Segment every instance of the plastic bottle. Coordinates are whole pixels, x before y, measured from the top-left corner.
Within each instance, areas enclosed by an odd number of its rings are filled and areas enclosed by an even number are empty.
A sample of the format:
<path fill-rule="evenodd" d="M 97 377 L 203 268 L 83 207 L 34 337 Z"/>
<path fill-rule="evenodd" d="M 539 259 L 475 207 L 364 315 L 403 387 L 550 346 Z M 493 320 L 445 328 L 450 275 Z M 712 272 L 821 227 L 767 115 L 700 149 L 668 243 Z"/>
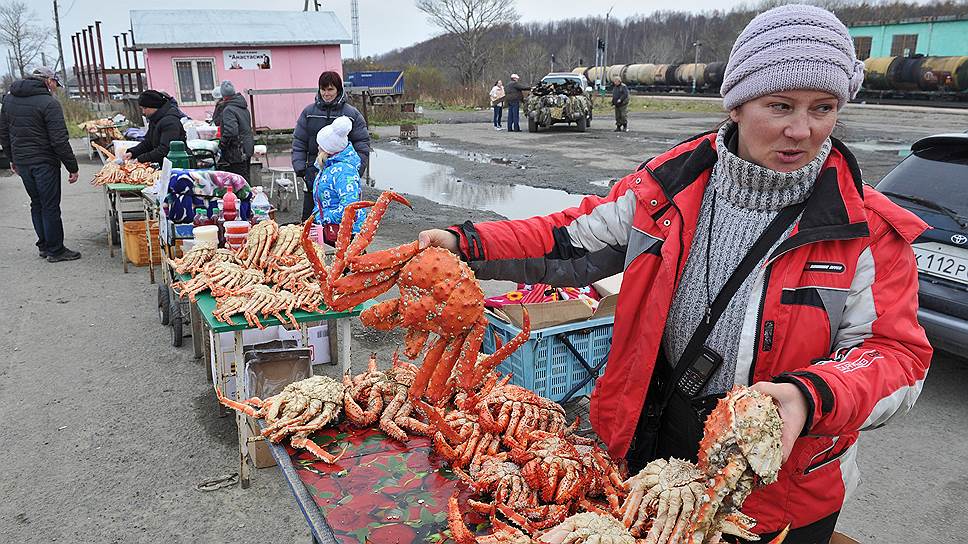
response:
<path fill-rule="evenodd" d="M 220 202 L 218 207 L 214 210 L 213 219 L 213 224 L 217 225 L 218 231 L 219 247 L 224 247 L 225 241 L 224 221 L 223 212 Z"/>
<path fill-rule="evenodd" d="M 230 221 L 238 219 L 238 198 L 235 194 L 233 189 L 230 185 L 226 190 L 226 192 L 222 199 L 222 208 L 224 220 Z"/>
<path fill-rule="evenodd" d="M 264 192 L 263 187 L 259 186 L 253 187 L 253 197 L 251 203 L 252 217 L 253 223 L 257 223 L 266 219 L 268 219 L 271 206 L 271 202 Z"/>
<path fill-rule="evenodd" d="M 213 223 L 208 217 L 207 210 L 203 207 L 195 207 L 195 214 L 193 222 L 193 226 L 201 226 L 213 224 Z"/>

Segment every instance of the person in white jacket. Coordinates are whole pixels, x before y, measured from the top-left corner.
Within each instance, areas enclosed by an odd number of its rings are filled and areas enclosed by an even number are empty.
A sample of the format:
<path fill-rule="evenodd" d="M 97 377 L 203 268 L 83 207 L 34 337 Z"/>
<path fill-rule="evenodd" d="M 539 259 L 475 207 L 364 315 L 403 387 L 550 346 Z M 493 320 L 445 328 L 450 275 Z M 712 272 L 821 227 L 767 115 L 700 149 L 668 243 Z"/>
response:
<path fill-rule="evenodd" d="M 493 125 L 496 130 L 502 130 L 501 124 L 502 120 L 503 105 L 505 101 L 505 93 L 503 83 L 501 80 L 497 80 L 495 84 L 492 88 L 489 94 L 491 105 L 493 109 Z"/>

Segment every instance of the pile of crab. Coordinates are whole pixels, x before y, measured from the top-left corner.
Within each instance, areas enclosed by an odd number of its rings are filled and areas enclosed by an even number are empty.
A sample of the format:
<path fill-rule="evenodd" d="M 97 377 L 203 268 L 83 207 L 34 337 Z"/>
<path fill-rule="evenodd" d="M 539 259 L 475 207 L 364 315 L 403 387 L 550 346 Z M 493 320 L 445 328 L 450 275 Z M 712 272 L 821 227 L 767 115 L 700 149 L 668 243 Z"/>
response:
<path fill-rule="evenodd" d="M 780 418 L 772 399 L 747 388 L 735 388 L 720 403 L 707 420 L 698 463 L 674 459 L 654 461 L 630 478 L 596 441 L 577 435 L 578 420 L 569 423 L 561 406 L 526 389 L 509 383 L 510 377 L 497 374 L 493 369 L 531 336 L 526 312 L 521 333 L 489 355 L 479 354 L 487 326 L 481 288 L 469 266 L 447 250 L 414 243 L 364 254 L 391 200 L 410 205 L 403 197 L 387 191 L 375 202 L 358 202 L 346 207 L 331 264 L 314 250 L 309 234 L 311 220 L 304 226 L 302 244 L 328 308 L 345 311 L 397 287 L 400 296 L 377 303 L 360 313 L 362 324 L 382 330 L 406 329 L 404 355 L 415 363 L 401 360 L 396 353 L 391 368 L 381 371 L 373 355 L 365 373 L 342 378 L 342 407 L 348 420 L 359 427 L 379 426 L 389 437 L 406 443 L 411 433 L 431 437 L 436 452 L 444 457 L 472 494 L 466 506 L 490 517 L 492 533 L 476 536 L 465 524 L 457 493 L 449 501 L 448 523 L 453 537 L 459 543 L 599 542 L 603 543 L 718 542 L 724 533 L 754 539 L 751 529 L 756 521 L 739 512 L 744 500 L 755 488 L 775 481 L 781 464 Z M 322 461 L 333 462 L 340 457 L 308 445 L 302 432 L 323 420 L 312 401 L 303 401 L 281 427 L 278 420 L 263 433 L 271 438 L 291 433 Z M 274 403 L 257 399 L 230 404 L 226 405 L 263 417 L 279 412 Z M 373 207 L 356 238 L 351 238 L 351 229 L 358 209 Z"/>
<path fill-rule="evenodd" d="M 292 312 L 297 309 L 312 312 L 318 311 L 323 301 L 322 291 L 310 262 L 300 241 L 301 225 L 278 226 L 272 219 L 258 223 L 250 230 L 246 244 L 237 252 L 227 249 L 218 249 L 215 244 L 208 242 L 197 243 L 181 258 L 171 262 L 177 273 L 191 275 L 190 279 L 172 285 L 179 295 L 189 297 L 193 302 L 199 293 L 209 290 L 216 300 L 215 319 L 231 324 L 233 315 L 242 315 L 250 326 L 264 328 L 260 318 L 274 316 L 283 323 L 298 326 Z M 313 251 L 321 251 L 314 244 Z"/>

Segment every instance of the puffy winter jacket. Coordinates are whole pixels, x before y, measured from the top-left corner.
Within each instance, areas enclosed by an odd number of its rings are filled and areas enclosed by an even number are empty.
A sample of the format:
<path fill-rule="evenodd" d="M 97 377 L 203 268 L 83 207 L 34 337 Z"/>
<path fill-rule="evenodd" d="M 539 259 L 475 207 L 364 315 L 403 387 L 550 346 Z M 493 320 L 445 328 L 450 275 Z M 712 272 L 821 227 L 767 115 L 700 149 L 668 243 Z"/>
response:
<path fill-rule="evenodd" d="M 611 101 L 612 106 L 619 106 L 628 104 L 629 98 L 629 88 L 623 83 L 613 86 Z"/>
<path fill-rule="evenodd" d="M 168 155 L 170 141 L 186 141 L 186 135 L 180 119 L 186 115 L 178 109 L 176 102 L 171 100 L 156 110 L 148 119 L 149 124 L 144 141 L 128 150 L 132 157 L 143 163 L 159 163 Z"/>
<path fill-rule="evenodd" d="M 858 482 L 857 443 L 859 431 L 878 428 L 913 406 L 925 379 L 932 351 L 917 320 L 918 277 L 911 243 L 927 225 L 863 183 L 856 161 L 842 143 L 836 141 L 795 228 L 755 274 L 755 287 L 747 309 L 736 368 L 736 384 L 772 381 L 794 383 L 805 396 L 809 410 L 804 429 L 776 482 L 752 493 L 742 510 L 757 519 L 756 533 L 774 532 L 788 525 L 803 527 L 839 510 Z M 703 195 L 716 159 L 715 132 L 692 139 L 645 163 L 638 171 L 617 182 L 607 197 L 586 197 L 580 206 L 544 217 L 451 227 L 460 238 L 462 251 L 481 280 L 499 278 L 531 284 L 582 285 L 625 271 L 616 309 L 613 337 L 606 370 L 596 383 L 591 406 L 591 424 L 616 458 L 628 453 L 656 362 L 668 313 L 692 243 Z"/>
<path fill-rule="evenodd" d="M 346 206 L 361 199 L 361 182 L 359 172 L 361 160 L 353 146 L 348 145 L 341 152 L 326 159 L 321 169 L 318 162 L 314 165 L 319 171 L 313 185 L 313 194 L 317 215 L 317 222 L 324 224 L 339 224 L 342 220 L 343 214 Z M 358 233 L 366 216 L 366 210 L 359 210 L 353 225 L 353 232 Z"/>
<path fill-rule="evenodd" d="M 61 105 L 51 94 L 43 81 L 35 79 L 16 80 L 11 86 L 10 92 L 3 98 L 2 110 L 0 110 L 0 142 L 14 166 L 22 166 L 47 163 L 56 165 L 62 163 L 70 173 L 78 172 L 78 164 L 69 142 L 68 132 Z"/>
<path fill-rule="evenodd" d="M 245 98 L 239 94 L 235 94 L 219 102 L 222 108 L 220 112 L 220 125 L 221 129 L 219 145 L 222 155 L 222 160 L 229 163 L 246 163 L 252 155 L 254 150 L 254 139 L 252 129 L 252 120 Z"/>
<path fill-rule="evenodd" d="M 314 103 L 304 108 L 297 121 L 293 136 L 291 159 L 292 166 L 297 176 L 301 177 L 308 182 L 315 179 L 318 171 L 313 162 L 318 150 L 316 139 L 319 130 L 330 124 L 338 117 L 345 115 L 353 121 L 353 127 L 347 138 L 356 150 L 361 160 L 359 174 L 363 173 L 368 163 L 370 151 L 370 137 L 366 122 L 359 110 L 347 103 L 345 93 L 341 93 L 333 102 L 324 102 L 317 91 Z"/>
<path fill-rule="evenodd" d="M 523 93 L 525 91 L 530 91 L 531 87 L 519 81 L 512 81 L 505 86 L 505 101 L 509 104 L 521 102 L 524 98 Z"/>

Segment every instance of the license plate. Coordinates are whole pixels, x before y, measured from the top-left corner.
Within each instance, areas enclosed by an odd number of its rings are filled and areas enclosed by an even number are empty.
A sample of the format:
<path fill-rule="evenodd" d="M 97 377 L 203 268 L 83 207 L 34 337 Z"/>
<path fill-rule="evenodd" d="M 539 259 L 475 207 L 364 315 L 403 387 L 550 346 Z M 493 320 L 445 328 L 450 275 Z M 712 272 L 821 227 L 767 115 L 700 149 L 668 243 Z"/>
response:
<path fill-rule="evenodd" d="M 968 250 L 937 243 L 920 243 L 913 246 L 918 270 L 927 274 L 952 280 L 968 285 Z"/>
<path fill-rule="evenodd" d="M 551 113 L 551 117 L 555 119 L 562 119 L 563 117 L 563 108 L 559 107 L 554 107 L 550 109 Z"/>

